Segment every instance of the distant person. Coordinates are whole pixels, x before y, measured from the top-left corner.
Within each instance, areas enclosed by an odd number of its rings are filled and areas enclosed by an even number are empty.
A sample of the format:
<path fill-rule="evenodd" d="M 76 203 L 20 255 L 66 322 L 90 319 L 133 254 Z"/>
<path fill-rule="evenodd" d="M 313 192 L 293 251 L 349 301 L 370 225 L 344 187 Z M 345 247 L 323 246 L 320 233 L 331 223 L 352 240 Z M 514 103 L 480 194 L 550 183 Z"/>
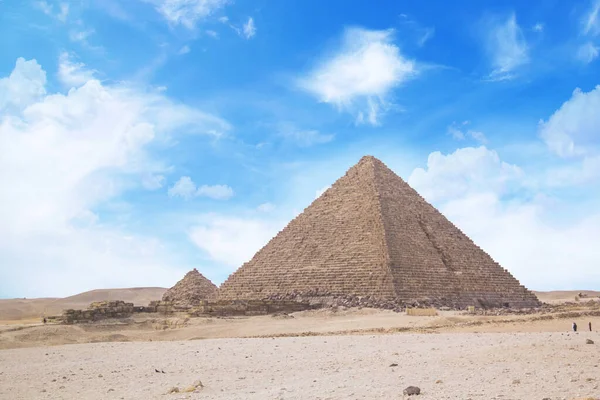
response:
<path fill-rule="evenodd" d="M 44 316 L 43 320 L 43 324 L 46 324 L 47 322 L 47 320 Z"/>
<path fill-rule="evenodd" d="M 589 323 L 589 330 L 591 333 L 592 329 L 592 325 L 590 321 Z"/>
<path fill-rule="evenodd" d="M 577 324 L 574 322 L 573 321 L 572 328 L 574 332 L 577 332 Z"/>

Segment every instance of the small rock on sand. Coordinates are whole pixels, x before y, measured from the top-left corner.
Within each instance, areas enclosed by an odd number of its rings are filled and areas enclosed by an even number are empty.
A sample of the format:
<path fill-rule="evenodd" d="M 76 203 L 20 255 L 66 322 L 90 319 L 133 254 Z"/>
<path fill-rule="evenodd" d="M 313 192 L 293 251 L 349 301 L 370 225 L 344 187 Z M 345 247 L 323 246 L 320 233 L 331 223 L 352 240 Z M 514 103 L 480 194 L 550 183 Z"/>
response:
<path fill-rule="evenodd" d="M 410 386 L 406 388 L 405 388 L 403 392 L 404 395 L 412 396 L 413 395 L 420 395 L 420 388 L 415 386 Z"/>
<path fill-rule="evenodd" d="M 594 341 L 590 339 L 586 339 L 586 344 L 594 344 Z"/>

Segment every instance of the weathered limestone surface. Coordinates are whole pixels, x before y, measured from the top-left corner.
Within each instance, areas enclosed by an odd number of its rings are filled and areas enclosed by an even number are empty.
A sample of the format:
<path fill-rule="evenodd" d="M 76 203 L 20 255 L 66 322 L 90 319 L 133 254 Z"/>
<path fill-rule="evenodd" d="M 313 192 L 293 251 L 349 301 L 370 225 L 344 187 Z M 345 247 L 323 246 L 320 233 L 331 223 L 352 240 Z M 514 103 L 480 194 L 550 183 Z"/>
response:
<path fill-rule="evenodd" d="M 194 268 L 193 270 L 188 272 L 183 278 L 164 294 L 162 300 L 165 302 L 170 302 L 180 306 L 191 306 L 199 304 L 201 301 L 214 298 L 218 290 L 217 286 L 215 285 Z"/>
<path fill-rule="evenodd" d="M 278 313 L 291 313 L 306 310 L 312 308 L 308 303 L 280 300 L 281 301 L 265 300 L 222 300 L 218 301 L 205 301 L 188 312 L 190 316 L 230 316 L 243 315 L 247 316 L 258 315 L 264 315 Z"/>
<path fill-rule="evenodd" d="M 461 307 L 469 305 L 484 306 L 534 307 L 540 304 L 538 299 L 423 198 L 405 182 L 376 158 L 368 156 L 363 158 L 329 189 L 293 220 L 250 260 L 229 277 L 219 288 L 219 300 L 260 299 L 295 296 L 325 297 L 338 296 L 369 296 L 374 299 L 391 299 L 398 302 L 409 302 L 415 300 L 428 300 L 434 304 Z"/>

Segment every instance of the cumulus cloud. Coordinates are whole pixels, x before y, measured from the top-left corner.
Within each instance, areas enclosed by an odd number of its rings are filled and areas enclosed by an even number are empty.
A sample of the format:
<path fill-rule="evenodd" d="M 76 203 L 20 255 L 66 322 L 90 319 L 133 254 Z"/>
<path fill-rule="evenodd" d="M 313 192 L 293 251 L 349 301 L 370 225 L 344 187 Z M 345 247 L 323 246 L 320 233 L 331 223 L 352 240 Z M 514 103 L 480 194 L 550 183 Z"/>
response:
<path fill-rule="evenodd" d="M 23 57 L 16 60 L 16 66 L 8 77 L 0 78 L 0 112 L 10 108 L 20 110 L 42 98 L 46 92 L 45 88 L 46 82 L 46 73 L 35 60 L 26 61 Z"/>
<path fill-rule="evenodd" d="M 453 198 L 474 191 L 481 192 L 506 193 L 514 184 L 518 184 L 523 173 L 519 167 L 501 161 L 498 154 L 494 151 L 482 146 L 477 148 L 470 147 L 457 149 L 454 153 L 444 155 L 440 152 L 433 152 L 428 156 L 427 168 L 416 168 L 409 177 L 409 184 L 417 188 L 423 196 L 432 201 L 441 201 Z"/>
<path fill-rule="evenodd" d="M 485 29 L 488 33 L 486 44 L 486 49 L 490 57 L 493 69 L 490 75 L 490 79 L 495 80 L 502 80 L 514 78 L 516 70 L 520 67 L 529 62 L 529 53 L 528 46 L 521 29 L 517 22 L 516 16 L 513 12 L 506 20 L 497 20 L 487 21 Z"/>
<path fill-rule="evenodd" d="M 194 28 L 197 23 L 212 15 L 229 3 L 229 0 L 145 0 L 154 4 L 156 9 L 170 24 L 177 25 L 181 25 L 189 29 Z"/>
<path fill-rule="evenodd" d="M 190 53 L 191 50 L 189 46 L 188 45 L 184 45 L 178 52 L 179 55 L 182 55 Z"/>
<path fill-rule="evenodd" d="M 214 260 L 226 266 L 236 268 L 251 259 L 255 253 L 269 241 L 282 228 L 283 224 L 268 220 L 253 218 L 244 218 L 219 215 L 205 215 L 201 222 L 189 230 L 189 237 L 194 244 L 204 251 Z"/>
<path fill-rule="evenodd" d="M 345 31 L 341 48 L 332 54 L 325 55 L 320 64 L 298 81 L 300 88 L 315 96 L 319 101 L 331 104 L 342 110 L 352 111 L 357 117 L 357 122 L 363 122 L 367 121 L 373 125 L 378 125 L 382 112 L 388 109 L 387 98 L 390 92 L 401 84 L 414 76 L 417 72 L 416 62 L 406 58 L 402 55 L 398 46 L 393 43 L 393 30 L 380 31 L 357 28 L 350 28 Z"/>
<path fill-rule="evenodd" d="M 187 200 L 197 196 L 202 197 L 207 197 L 218 200 L 226 200 L 230 198 L 234 195 L 232 188 L 226 185 L 212 185 L 214 186 L 204 185 L 197 187 L 191 178 L 187 176 L 182 176 L 168 191 L 168 195 L 172 197 L 180 197 Z"/>
<path fill-rule="evenodd" d="M 0 79 L 0 183 L 11 190 L 3 191 L 0 215 L 0 295 L 15 294 L 30 296 L 63 295 L 92 288 L 133 285 L 158 285 L 173 281 L 177 263 L 165 250 L 163 244 L 155 238 L 126 231 L 104 219 L 95 209 L 116 200 L 128 190 L 160 185 L 160 173 L 166 169 L 148 150 L 148 146 L 157 139 L 193 127 L 199 132 L 208 133 L 220 130 L 225 122 L 219 118 L 179 104 L 157 93 L 139 90 L 124 84 L 104 85 L 93 78 L 65 94 L 45 94 L 45 72 L 35 60 L 19 59 L 10 76 Z M 142 181 L 150 176 L 155 178 L 144 185 Z"/>
<path fill-rule="evenodd" d="M 578 88 L 573 93 L 571 98 L 567 101 L 546 121 L 540 121 L 539 128 L 539 134 L 552 152 L 562 157 L 569 157 L 589 155 L 598 152 L 600 147 L 600 136 L 597 131 L 600 124 L 600 84 L 587 93 Z"/>

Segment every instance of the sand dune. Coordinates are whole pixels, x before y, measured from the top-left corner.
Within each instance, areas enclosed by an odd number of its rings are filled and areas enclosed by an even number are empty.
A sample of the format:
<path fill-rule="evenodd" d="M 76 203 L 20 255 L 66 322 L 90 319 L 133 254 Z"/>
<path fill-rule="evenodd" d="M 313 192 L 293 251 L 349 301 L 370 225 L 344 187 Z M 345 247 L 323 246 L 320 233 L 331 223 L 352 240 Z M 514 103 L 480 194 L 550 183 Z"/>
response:
<path fill-rule="evenodd" d="M 156 287 L 143 287 L 141 288 L 105 289 L 92 290 L 75 295 L 63 298 L 10 299 L 0 299 L 0 321 L 10 321 L 31 319 L 35 319 L 39 318 L 43 315 L 53 315 L 60 314 L 62 310 L 71 308 L 76 309 L 88 308 L 89 304 L 96 301 L 113 300 L 121 300 L 134 303 L 136 305 L 147 305 L 150 301 L 161 299 L 163 294 L 167 289 Z"/>

